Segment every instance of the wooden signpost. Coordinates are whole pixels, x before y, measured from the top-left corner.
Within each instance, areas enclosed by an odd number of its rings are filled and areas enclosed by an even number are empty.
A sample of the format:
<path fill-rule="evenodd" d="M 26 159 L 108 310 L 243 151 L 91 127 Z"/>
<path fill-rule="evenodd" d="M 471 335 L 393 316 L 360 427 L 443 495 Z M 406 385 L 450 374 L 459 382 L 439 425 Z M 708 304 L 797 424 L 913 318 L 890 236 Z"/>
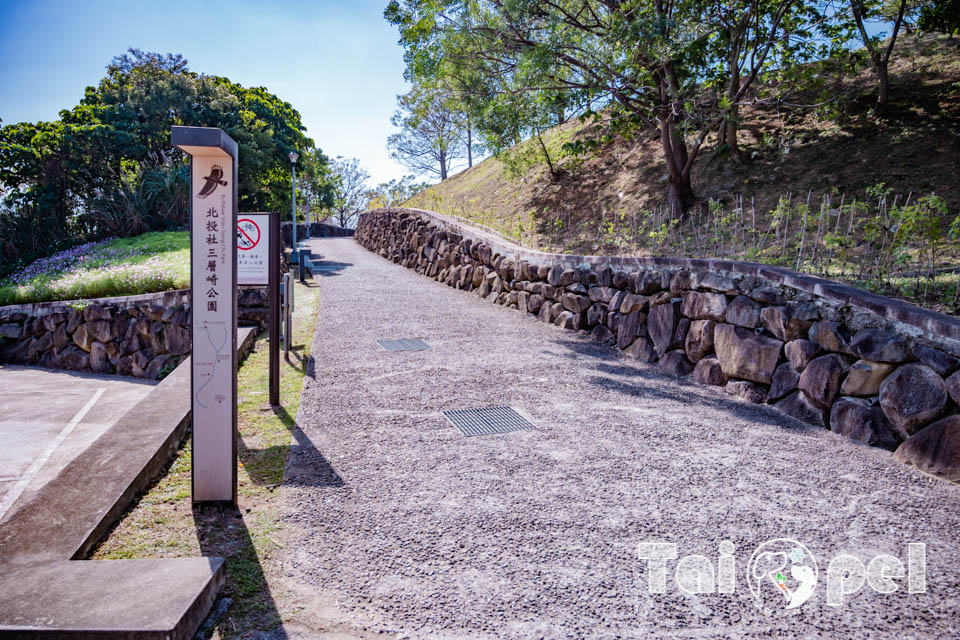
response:
<path fill-rule="evenodd" d="M 216 502 L 236 504 L 237 490 L 237 243 L 237 143 L 219 128 L 173 126 L 171 143 L 191 156 L 191 199 L 190 204 L 192 321 L 192 419 L 193 423 L 192 478 L 193 501 L 197 503 Z"/>

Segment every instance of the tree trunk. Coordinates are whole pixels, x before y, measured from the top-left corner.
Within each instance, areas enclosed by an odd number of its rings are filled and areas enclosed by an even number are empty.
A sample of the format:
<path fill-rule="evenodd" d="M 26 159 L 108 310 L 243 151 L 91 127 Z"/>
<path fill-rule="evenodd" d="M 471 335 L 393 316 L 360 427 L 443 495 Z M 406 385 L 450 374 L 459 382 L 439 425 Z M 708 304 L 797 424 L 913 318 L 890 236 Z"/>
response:
<path fill-rule="evenodd" d="M 470 122 L 468 118 L 467 125 L 467 146 L 468 164 L 468 168 L 472 168 L 472 127 Z"/>
<path fill-rule="evenodd" d="M 898 13 L 894 21 L 894 27 L 884 52 L 880 52 L 876 45 L 869 37 L 864 24 L 865 11 L 862 0 L 850 0 L 850 5 L 856 24 L 868 53 L 879 81 L 877 102 L 875 110 L 878 115 L 882 115 L 889 104 L 889 81 L 888 64 L 904 17 L 907 4 L 905 0 L 900 0 Z"/>
<path fill-rule="evenodd" d="M 558 171 L 553 164 L 551 158 L 538 129 L 536 135 L 539 142 L 550 171 L 552 177 L 556 179 L 559 175 Z"/>
<path fill-rule="evenodd" d="M 730 104 L 730 110 L 724 122 L 724 141 L 727 145 L 729 158 L 735 162 L 739 161 L 739 150 L 737 138 L 738 122 L 737 124 L 738 108 L 735 103 L 741 84 L 739 64 L 739 39 L 732 44 L 728 62 L 729 81 L 726 94 Z"/>
<path fill-rule="evenodd" d="M 725 123 L 726 127 L 725 137 L 730 159 L 738 163 L 740 159 L 740 153 L 737 138 L 738 127 L 736 119 L 737 117 L 737 110 L 735 107 L 731 112 L 730 119 Z"/>
<path fill-rule="evenodd" d="M 447 168 L 446 155 L 445 151 L 441 149 L 439 153 L 439 158 L 440 176 L 442 181 L 447 179 Z"/>
<path fill-rule="evenodd" d="M 676 123 L 666 117 L 661 127 L 661 141 L 664 155 L 667 159 L 668 179 L 668 202 L 670 206 L 672 216 L 681 220 L 685 218 L 687 213 L 697 202 L 691 183 L 691 169 L 688 165 L 689 156 L 684 135 L 676 128 Z"/>
<path fill-rule="evenodd" d="M 689 173 L 685 175 L 681 174 L 676 176 L 671 175 L 668 180 L 667 197 L 671 212 L 673 218 L 684 219 L 687 213 L 697 202 L 692 186 Z"/>
<path fill-rule="evenodd" d="M 889 103 L 889 81 L 888 64 L 885 62 L 881 62 L 875 66 L 878 75 L 879 83 L 876 111 L 879 115 L 883 115 L 887 108 Z"/>
<path fill-rule="evenodd" d="M 672 217 L 681 220 L 685 218 L 687 211 L 698 202 L 692 189 L 691 178 L 692 162 L 700 148 L 698 144 L 694 149 L 692 158 L 688 152 L 684 135 L 677 127 L 668 89 L 668 85 L 678 89 L 678 83 L 670 65 L 665 65 L 663 74 L 654 74 L 660 95 L 659 123 L 661 146 L 668 172 L 668 191 L 667 195 Z"/>

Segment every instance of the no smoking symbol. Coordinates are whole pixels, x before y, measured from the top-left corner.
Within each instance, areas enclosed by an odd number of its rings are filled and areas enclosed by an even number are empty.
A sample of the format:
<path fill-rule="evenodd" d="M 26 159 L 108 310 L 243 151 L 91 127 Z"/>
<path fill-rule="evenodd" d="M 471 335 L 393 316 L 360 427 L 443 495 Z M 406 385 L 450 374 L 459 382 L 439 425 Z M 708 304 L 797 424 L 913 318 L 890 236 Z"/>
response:
<path fill-rule="evenodd" d="M 237 248 L 241 250 L 251 250 L 259 243 L 260 237 L 260 228 L 255 222 L 249 219 L 240 219 L 237 224 Z"/>

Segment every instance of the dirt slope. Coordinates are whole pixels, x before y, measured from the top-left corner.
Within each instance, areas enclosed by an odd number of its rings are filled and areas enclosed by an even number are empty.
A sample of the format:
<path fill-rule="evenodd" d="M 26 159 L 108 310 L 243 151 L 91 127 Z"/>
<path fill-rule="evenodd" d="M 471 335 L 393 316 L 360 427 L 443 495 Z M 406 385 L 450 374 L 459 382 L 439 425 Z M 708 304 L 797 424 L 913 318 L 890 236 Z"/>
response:
<path fill-rule="evenodd" d="M 745 160 L 737 164 L 716 156 L 716 140 L 709 140 L 694 169 L 694 187 L 706 210 L 710 199 L 722 202 L 729 211 L 743 199 L 744 209 L 737 214 L 758 233 L 770 228 L 770 211 L 782 196 L 801 202 L 810 191 L 813 203 L 830 193 L 832 204 L 864 199 L 866 187 L 883 182 L 902 198 L 934 192 L 946 199 L 953 217 L 960 211 L 960 38 L 906 36 L 897 46 L 891 71 L 891 109 L 882 121 L 872 114 L 875 82 L 868 68 L 850 84 L 860 95 L 852 103 L 849 115 L 838 123 L 819 119 L 813 109 L 759 106 L 746 110 L 738 139 Z M 563 252 L 616 254 L 711 253 L 733 254 L 731 248 L 699 246 L 693 237 L 700 232 L 684 227 L 673 242 L 651 242 L 664 221 L 664 165 L 657 138 L 650 132 L 631 140 L 620 140 L 587 159 L 561 157 L 562 176 L 553 179 L 544 163 L 518 162 L 512 173 L 501 159 L 491 158 L 413 197 L 407 205 L 460 216 L 483 223 L 526 245 Z M 545 136 L 552 153 L 560 154 L 561 143 L 575 135 L 580 123 L 569 123 Z"/>

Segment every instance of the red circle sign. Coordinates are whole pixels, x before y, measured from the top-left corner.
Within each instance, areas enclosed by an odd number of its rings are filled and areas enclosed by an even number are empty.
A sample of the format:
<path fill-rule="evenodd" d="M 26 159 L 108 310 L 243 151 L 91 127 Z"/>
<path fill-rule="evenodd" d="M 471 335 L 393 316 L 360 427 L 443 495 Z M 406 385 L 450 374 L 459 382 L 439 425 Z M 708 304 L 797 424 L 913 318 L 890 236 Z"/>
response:
<path fill-rule="evenodd" d="M 247 219 L 239 219 L 237 223 L 237 248 L 240 250 L 250 250 L 257 246 L 260 240 L 261 235 L 259 226 L 253 220 Z"/>

